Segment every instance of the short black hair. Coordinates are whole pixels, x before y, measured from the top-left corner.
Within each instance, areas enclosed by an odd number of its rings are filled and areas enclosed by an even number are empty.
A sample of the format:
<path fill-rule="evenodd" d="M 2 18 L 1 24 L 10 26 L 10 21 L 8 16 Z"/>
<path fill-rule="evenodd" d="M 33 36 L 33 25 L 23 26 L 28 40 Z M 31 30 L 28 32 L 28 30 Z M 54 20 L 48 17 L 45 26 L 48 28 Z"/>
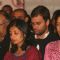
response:
<path fill-rule="evenodd" d="M 39 15 L 43 16 L 43 17 L 46 22 L 49 18 L 50 20 L 50 13 L 48 8 L 44 6 L 41 5 L 40 7 L 40 5 L 36 7 L 32 10 L 31 17 L 32 18 Z"/>

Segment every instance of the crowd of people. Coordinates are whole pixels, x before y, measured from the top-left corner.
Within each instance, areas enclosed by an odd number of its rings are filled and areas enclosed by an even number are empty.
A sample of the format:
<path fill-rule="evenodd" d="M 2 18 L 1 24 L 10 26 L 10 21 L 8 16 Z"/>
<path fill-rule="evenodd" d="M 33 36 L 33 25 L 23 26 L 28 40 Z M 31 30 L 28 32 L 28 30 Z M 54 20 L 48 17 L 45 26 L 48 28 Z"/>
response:
<path fill-rule="evenodd" d="M 36 6 L 32 11 L 30 16 L 25 9 L 20 9 L 20 8 L 13 10 L 13 8 L 9 5 L 4 5 L 0 11 L 0 60 L 59 60 L 60 58 L 60 9 L 59 9 L 55 11 L 54 12 L 51 19 L 50 14 L 50 12 L 48 8 L 46 6 L 40 5 Z"/>

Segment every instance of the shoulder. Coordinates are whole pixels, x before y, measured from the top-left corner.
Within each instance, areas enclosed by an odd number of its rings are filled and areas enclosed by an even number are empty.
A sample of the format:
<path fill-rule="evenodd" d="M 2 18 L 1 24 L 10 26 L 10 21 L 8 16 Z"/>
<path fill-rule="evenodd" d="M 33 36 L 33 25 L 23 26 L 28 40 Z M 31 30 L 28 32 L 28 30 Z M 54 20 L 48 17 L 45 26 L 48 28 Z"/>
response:
<path fill-rule="evenodd" d="M 60 40 L 56 40 L 58 41 L 53 41 L 47 44 L 46 47 L 48 49 L 56 49 L 58 46 L 59 48 Z"/>
<path fill-rule="evenodd" d="M 53 60 L 57 60 L 58 59 L 59 60 L 60 58 L 59 59 L 60 53 L 60 40 L 56 40 L 58 41 L 54 41 L 47 44 L 45 50 L 45 59 L 47 60 L 51 60 L 49 59 Z"/>
<path fill-rule="evenodd" d="M 28 52 L 32 52 L 35 51 L 33 52 L 38 51 L 36 47 L 34 46 L 29 46 L 27 49 Z"/>
<path fill-rule="evenodd" d="M 32 55 L 30 54 L 34 55 L 38 55 L 38 51 L 36 47 L 35 49 L 35 46 L 28 46 L 30 47 L 26 50 L 27 54 L 28 55 Z"/>
<path fill-rule="evenodd" d="M 27 59 L 30 60 L 39 60 L 39 54 L 37 48 L 33 47 L 35 46 L 30 46 L 27 50 Z"/>
<path fill-rule="evenodd" d="M 10 59 L 12 55 L 11 52 L 7 52 L 4 57 L 4 60 L 9 60 L 9 57 Z"/>
<path fill-rule="evenodd" d="M 52 54 L 52 53 L 57 52 L 55 53 L 59 52 L 60 46 L 60 40 L 55 41 L 51 42 L 46 45 L 45 52 Z"/>
<path fill-rule="evenodd" d="M 56 47 L 60 44 L 60 40 L 55 40 L 57 41 L 53 41 L 47 44 L 46 47 L 48 48 L 52 48 Z"/>
<path fill-rule="evenodd" d="M 11 52 L 8 51 L 5 55 L 11 55 Z"/>

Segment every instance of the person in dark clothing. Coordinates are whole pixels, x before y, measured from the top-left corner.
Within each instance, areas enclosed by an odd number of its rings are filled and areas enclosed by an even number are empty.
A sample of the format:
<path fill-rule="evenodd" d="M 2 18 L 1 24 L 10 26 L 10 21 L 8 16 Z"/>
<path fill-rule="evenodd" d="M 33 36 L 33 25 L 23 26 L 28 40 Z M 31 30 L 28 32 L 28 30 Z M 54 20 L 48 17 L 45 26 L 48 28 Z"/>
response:
<path fill-rule="evenodd" d="M 3 60 L 4 55 L 7 50 L 8 50 L 9 46 L 9 41 L 7 40 L 5 40 L 6 30 L 7 26 L 9 23 L 9 22 L 4 14 L 4 12 L 2 11 L 0 11 L 0 60 Z"/>
<path fill-rule="evenodd" d="M 5 15 L 8 20 L 11 21 L 12 17 L 12 14 L 13 10 L 12 6 L 7 4 L 7 5 L 2 6 L 2 9 L 1 10 L 5 12 Z"/>
<path fill-rule="evenodd" d="M 33 30 L 33 32 L 30 37 L 31 44 L 35 45 L 38 50 L 41 51 L 42 55 L 42 60 L 44 60 L 44 58 L 45 48 L 48 43 L 52 41 L 59 40 L 59 37 L 54 33 L 53 33 L 49 30 L 50 16 L 49 9 L 47 7 L 43 6 L 38 6 L 32 10 L 31 17 L 31 22 Z"/>

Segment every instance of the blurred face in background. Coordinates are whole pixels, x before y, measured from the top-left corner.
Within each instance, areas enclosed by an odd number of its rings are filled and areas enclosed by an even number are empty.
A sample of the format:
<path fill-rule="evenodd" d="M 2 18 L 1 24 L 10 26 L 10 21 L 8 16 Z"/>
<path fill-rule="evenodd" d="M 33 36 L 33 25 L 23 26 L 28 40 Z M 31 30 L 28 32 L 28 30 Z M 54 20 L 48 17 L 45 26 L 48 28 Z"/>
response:
<path fill-rule="evenodd" d="M 4 15 L 0 14 L 0 41 L 2 41 L 3 40 L 6 33 L 6 30 L 8 23 L 9 25 L 8 21 Z"/>
<path fill-rule="evenodd" d="M 59 36 L 60 36 L 60 17 L 58 17 L 56 23 L 56 29 Z"/>
<path fill-rule="evenodd" d="M 11 6 L 9 5 L 5 5 L 7 6 L 3 6 L 2 9 L 5 13 L 11 14 L 13 10 Z"/>
<path fill-rule="evenodd" d="M 13 13 L 13 17 L 18 18 L 25 19 L 25 15 L 24 12 L 17 11 Z"/>
<path fill-rule="evenodd" d="M 26 12 L 23 11 L 25 10 L 17 10 L 13 12 L 12 15 L 13 20 L 15 18 L 22 19 L 26 22 L 28 22 L 29 18 L 29 17 Z"/>

